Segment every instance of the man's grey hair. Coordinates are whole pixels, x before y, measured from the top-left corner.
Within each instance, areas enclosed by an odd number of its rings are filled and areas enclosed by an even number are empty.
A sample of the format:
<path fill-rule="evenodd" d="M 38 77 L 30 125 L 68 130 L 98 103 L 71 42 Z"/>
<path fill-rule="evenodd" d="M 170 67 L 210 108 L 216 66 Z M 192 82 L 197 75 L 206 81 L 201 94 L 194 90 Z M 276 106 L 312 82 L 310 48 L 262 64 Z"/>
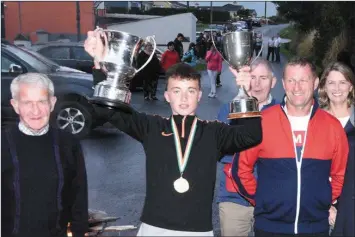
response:
<path fill-rule="evenodd" d="M 40 73 L 26 73 L 18 76 L 12 80 L 10 87 L 11 92 L 12 96 L 13 99 L 17 99 L 17 98 L 19 91 L 20 84 L 30 84 L 47 90 L 50 97 L 54 96 L 54 87 L 53 83 L 49 78 L 49 77 L 44 74 Z"/>
<path fill-rule="evenodd" d="M 255 59 L 250 66 L 251 70 L 253 70 L 260 65 L 264 65 L 268 71 L 269 71 L 271 76 L 274 77 L 274 76 L 273 72 L 272 67 L 269 61 L 263 58 L 259 58 Z"/>

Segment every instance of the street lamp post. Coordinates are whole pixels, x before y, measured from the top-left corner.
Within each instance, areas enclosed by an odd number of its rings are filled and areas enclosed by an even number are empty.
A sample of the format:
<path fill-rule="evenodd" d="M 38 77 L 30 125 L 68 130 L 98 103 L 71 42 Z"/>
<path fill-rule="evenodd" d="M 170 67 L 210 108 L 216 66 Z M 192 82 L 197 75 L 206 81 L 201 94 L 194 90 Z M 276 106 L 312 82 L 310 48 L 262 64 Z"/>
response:
<path fill-rule="evenodd" d="M 214 23 L 213 22 L 213 8 L 212 3 L 213 3 L 211 0 L 210 5 L 210 24 Z"/>

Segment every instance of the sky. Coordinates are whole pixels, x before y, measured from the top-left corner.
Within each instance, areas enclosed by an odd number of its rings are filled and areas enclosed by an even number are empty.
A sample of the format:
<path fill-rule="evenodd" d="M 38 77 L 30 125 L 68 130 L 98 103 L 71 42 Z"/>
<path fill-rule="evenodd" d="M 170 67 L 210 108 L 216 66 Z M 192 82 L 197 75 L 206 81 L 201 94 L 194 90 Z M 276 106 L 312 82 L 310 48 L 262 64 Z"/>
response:
<path fill-rule="evenodd" d="M 255 9 L 257 13 L 257 16 L 264 16 L 265 12 L 265 2 L 247 1 L 237 1 L 237 5 L 241 5 L 245 7 L 243 8 L 250 9 Z M 277 11 L 276 10 L 276 6 L 271 2 L 267 2 L 267 17 L 276 15 Z M 198 1 L 190 1 L 190 6 L 195 6 L 195 3 L 197 3 L 201 6 L 210 6 L 210 1 L 202 1 L 204 2 Z M 213 1 L 213 6 L 222 6 L 226 4 L 231 4 L 234 2 L 232 1 Z M 186 4 L 186 1 L 180 1 L 181 3 Z"/>

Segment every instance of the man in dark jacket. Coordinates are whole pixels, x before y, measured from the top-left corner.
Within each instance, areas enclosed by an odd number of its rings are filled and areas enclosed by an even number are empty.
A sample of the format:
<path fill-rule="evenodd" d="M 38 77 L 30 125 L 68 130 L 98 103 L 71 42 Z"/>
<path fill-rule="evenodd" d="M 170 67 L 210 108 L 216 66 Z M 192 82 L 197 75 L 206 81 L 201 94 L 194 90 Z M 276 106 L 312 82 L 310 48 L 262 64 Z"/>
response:
<path fill-rule="evenodd" d="M 1 213 L 2 217 L 1 228 L 2 236 L 31 237 L 67 237 L 67 227 L 69 222 L 74 237 L 83 237 L 88 230 L 88 197 L 86 173 L 84 160 L 79 142 L 74 139 L 71 134 L 67 134 L 49 126 L 50 113 L 53 109 L 56 101 L 53 84 L 45 74 L 27 73 L 17 77 L 11 82 L 12 103 L 15 112 L 19 114 L 20 120 L 19 124 L 15 126 L 9 126 L 2 130 L 1 173 L 1 188 L 2 194 Z"/>
<path fill-rule="evenodd" d="M 175 46 L 175 50 L 179 53 L 180 57 L 180 60 L 183 56 L 184 52 L 182 41 L 184 40 L 184 35 L 181 33 L 179 33 L 175 39 L 174 42 Z"/>

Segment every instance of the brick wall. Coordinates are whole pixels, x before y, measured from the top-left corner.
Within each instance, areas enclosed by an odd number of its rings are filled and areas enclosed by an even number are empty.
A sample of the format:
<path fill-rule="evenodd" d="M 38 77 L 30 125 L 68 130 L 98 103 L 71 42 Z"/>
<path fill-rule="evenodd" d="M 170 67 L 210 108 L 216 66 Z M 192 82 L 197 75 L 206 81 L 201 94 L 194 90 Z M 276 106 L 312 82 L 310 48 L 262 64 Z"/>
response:
<path fill-rule="evenodd" d="M 29 36 L 32 42 L 36 42 L 37 38 L 36 31 L 40 29 L 52 34 L 62 34 L 77 35 L 76 2 L 45 2 L 39 1 L 37 2 L 20 2 L 21 14 L 21 23 L 22 33 Z M 6 6 L 5 11 L 5 25 L 6 39 L 12 42 L 16 35 L 20 33 L 19 6 L 19 2 L 5 2 Z M 81 34 L 85 35 L 87 31 L 94 28 L 94 17 L 93 2 L 84 2 L 80 1 L 80 10 Z"/>

